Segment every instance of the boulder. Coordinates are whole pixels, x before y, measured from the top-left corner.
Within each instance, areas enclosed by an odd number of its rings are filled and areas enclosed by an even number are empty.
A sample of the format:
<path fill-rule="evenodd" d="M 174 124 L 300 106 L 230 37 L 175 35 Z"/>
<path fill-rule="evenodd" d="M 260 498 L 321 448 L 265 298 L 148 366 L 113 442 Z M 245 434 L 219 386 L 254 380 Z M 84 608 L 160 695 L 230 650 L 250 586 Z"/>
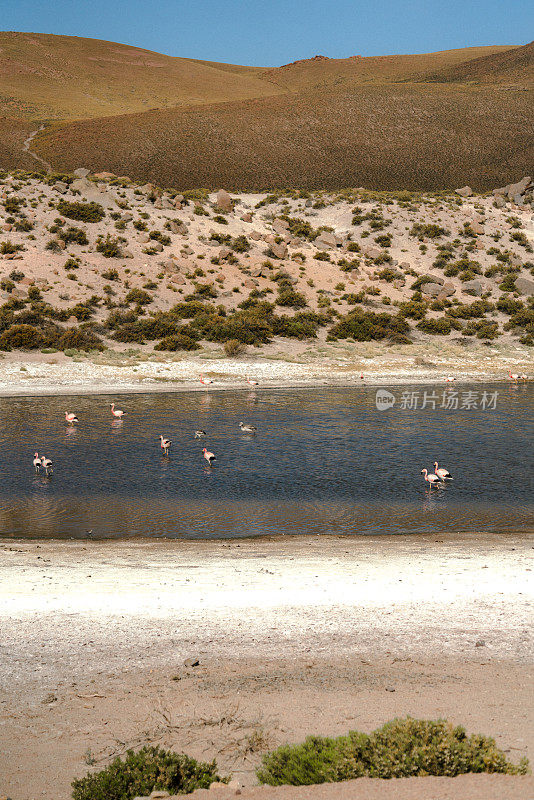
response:
<path fill-rule="evenodd" d="M 225 260 L 232 252 L 231 248 L 224 246 L 219 249 L 218 256 L 219 260 Z"/>
<path fill-rule="evenodd" d="M 288 253 L 288 249 L 286 244 L 282 242 L 283 243 L 276 243 L 272 244 L 270 248 L 273 256 L 278 259 L 282 259 L 286 258 Z"/>
<path fill-rule="evenodd" d="M 78 178 L 85 178 L 90 174 L 90 170 L 89 170 L 85 168 L 78 168 L 74 170 L 73 174 Z"/>
<path fill-rule="evenodd" d="M 483 294 L 485 290 L 484 287 L 480 281 L 476 279 L 474 279 L 464 283 L 462 287 L 462 293 L 473 295 L 479 297 Z"/>
<path fill-rule="evenodd" d="M 442 286 L 440 284 L 427 282 L 421 288 L 422 294 L 431 297 L 436 297 L 440 294 L 442 290 Z"/>
<path fill-rule="evenodd" d="M 444 295 L 444 297 L 448 297 L 454 295 L 456 290 L 454 284 L 453 284 L 449 282 L 443 285 L 440 293 Z"/>
<path fill-rule="evenodd" d="M 249 238 L 253 240 L 258 241 L 262 239 L 262 235 L 259 231 L 253 230 L 248 234 Z"/>
<path fill-rule="evenodd" d="M 531 176 L 526 176 L 516 183 L 510 184 L 507 188 L 507 193 L 510 200 L 516 196 L 522 196 L 530 186 L 532 184 L 532 180 Z"/>
<path fill-rule="evenodd" d="M 421 277 L 423 277 L 427 279 L 430 279 L 433 283 L 442 285 L 445 283 L 444 278 L 438 275 L 428 273 Z"/>
<path fill-rule="evenodd" d="M 475 234 L 480 235 L 484 233 L 484 229 L 482 225 L 478 222 L 474 221 L 470 223 L 471 230 L 475 233 Z"/>
<path fill-rule="evenodd" d="M 316 247 L 321 250 L 337 248 L 338 244 L 338 238 L 333 234 L 325 231 L 321 232 L 314 242 Z M 341 240 L 339 244 L 343 243 Z"/>
<path fill-rule="evenodd" d="M 182 285 L 185 284 L 185 279 L 181 274 L 177 273 L 172 275 L 171 275 L 170 279 L 169 279 L 171 283 L 178 285 Z"/>
<path fill-rule="evenodd" d="M 114 173 L 103 171 L 105 172 L 95 173 L 94 176 L 95 178 L 101 180 L 108 180 L 113 179 L 117 177 Z"/>
<path fill-rule="evenodd" d="M 78 178 L 77 180 L 73 181 L 70 187 L 71 191 L 78 191 L 82 196 L 85 201 L 98 203 L 106 208 L 116 208 L 116 201 L 112 194 L 104 188 L 101 190 L 86 178 Z"/>
<path fill-rule="evenodd" d="M 241 220 L 247 223 L 251 223 L 253 221 L 253 217 L 252 213 L 245 213 L 241 218 Z"/>
<path fill-rule="evenodd" d="M 55 183 L 52 188 L 58 192 L 62 194 L 64 194 L 67 190 L 69 188 L 67 184 L 61 181 Z"/>
<path fill-rule="evenodd" d="M 187 226 L 183 222 L 176 220 L 171 220 L 169 223 L 169 229 L 171 233 L 176 234 L 187 235 L 188 231 Z"/>
<path fill-rule="evenodd" d="M 217 208 L 223 211 L 227 212 L 231 212 L 233 209 L 233 202 L 231 197 L 227 191 L 222 189 L 217 192 L 216 200 L 216 204 Z"/>
<path fill-rule="evenodd" d="M 289 224 L 287 221 L 280 218 L 276 218 L 273 222 L 272 227 L 275 232 L 281 235 L 287 235 L 289 228 Z"/>
<path fill-rule="evenodd" d="M 366 257 L 373 259 L 378 258 L 382 254 L 382 250 L 380 248 L 373 246 L 363 248 L 363 252 Z"/>
<path fill-rule="evenodd" d="M 466 186 L 463 187 L 455 190 L 456 194 L 460 195 L 462 197 L 470 197 L 474 194 L 471 188 L 472 187 Z"/>
<path fill-rule="evenodd" d="M 519 277 L 514 281 L 518 291 L 522 294 L 527 295 L 534 295 L 534 280 L 524 277 Z"/>

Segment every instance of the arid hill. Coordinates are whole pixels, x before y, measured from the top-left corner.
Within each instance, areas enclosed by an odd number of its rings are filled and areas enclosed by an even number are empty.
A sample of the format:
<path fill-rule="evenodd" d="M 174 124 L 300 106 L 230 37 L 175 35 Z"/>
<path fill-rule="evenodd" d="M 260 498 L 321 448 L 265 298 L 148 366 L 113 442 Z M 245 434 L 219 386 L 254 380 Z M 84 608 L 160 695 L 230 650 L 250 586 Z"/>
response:
<path fill-rule="evenodd" d="M 137 48 L 102 41 L 35 34 L 4 33 L 0 35 L 0 113 L 18 121 L 3 120 L 10 142 L 0 142 L 0 167 L 29 169 L 28 154 L 19 151 L 29 131 L 20 119 L 47 124 L 47 129 L 36 137 L 31 148 L 60 172 L 83 166 L 183 190 L 199 187 L 255 191 L 272 187 L 337 188 L 362 185 L 376 189 L 438 190 L 468 183 L 480 191 L 511 182 L 516 175 L 531 174 L 534 148 L 532 46 L 470 48 L 426 54 L 334 59 L 319 55 L 271 69 L 264 69 L 170 57 Z"/>
<path fill-rule="evenodd" d="M 525 88 L 531 88 L 534 80 L 534 41 L 526 45 L 502 52 L 489 54 L 445 69 L 430 78 L 439 82 L 452 82 L 463 83 L 467 82 L 490 83 L 502 83 L 506 84 L 512 82 Z"/>

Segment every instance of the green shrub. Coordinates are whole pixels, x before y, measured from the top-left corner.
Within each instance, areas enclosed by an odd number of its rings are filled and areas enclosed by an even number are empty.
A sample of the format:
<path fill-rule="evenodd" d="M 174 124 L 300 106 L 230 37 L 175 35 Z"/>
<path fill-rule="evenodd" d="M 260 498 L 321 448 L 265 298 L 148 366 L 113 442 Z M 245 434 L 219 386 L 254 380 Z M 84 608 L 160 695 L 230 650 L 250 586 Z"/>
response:
<path fill-rule="evenodd" d="M 448 231 L 444 228 L 435 224 L 414 223 L 410 231 L 410 235 L 420 239 L 425 238 L 431 238 L 429 239 L 439 238 L 448 235 Z"/>
<path fill-rule="evenodd" d="M 150 304 L 153 300 L 152 296 L 146 291 L 141 289 L 136 288 L 130 290 L 127 294 L 125 298 L 125 302 L 129 304 L 131 303 L 135 303 L 140 306 L 146 305 Z"/>
<path fill-rule="evenodd" d="M 2 333 L 0 337 L 0 350 L 20 349 L 24 350 L 39 349 L 45 344 L 45 339 L 43 335 L 37 328 L 27 324 L 13 324 Z"/>
<path fill-rule="evenodd" d="M 4 255 L 17 253 L 19 251 L 24 250 L 24 246 L 21 244 L 14 244 L 9 240 L 0 243 L 0 254 Z"/>
<path fill-rule="evenodd" d="M 89 241 L 84 230 L 76 227 L 70 226 L 60 232 L 60 237 L 66 244 L 73 243 L 81 245 L 87 245 Z"/>
<path fill-rule="evenodd" d="M 276 299 L 276 303 L 280 306 L 298 308 L 303 308 L 307 306 L 307 301 L 305 296 L 301 293 L 296 291 L 291 287 L 281 287 Z"/>
<path fill-rule="evenodd" d="M 345 736 L 334 738 L 308 737 L 303 744 L 293 746 L 285 745 L 263 757 L 263 763 L 256 773 L 260 782 L 271 785 L 309 785 L 317 783 L 334 782 L 362 777 L 392 778 L 431 775 L 440 776 L 455 776 L 467 773 L 490 773 L 525 774 L 528 770 L 528 762 L 523 758 L 518 766 L 508 761 L 504 753 L 497 748 L 493 739 L 476 734 L 469 737 L 461 726 L 454 727 L 445 720 L 431 721 L 407 718 L 393 720 L 369 735 L 354 731 Z"/>
<path fill-rule="evenodd" d="M 103 208 L 100 204 L 93 202 L 86 203 L 82 202 L 73 202 L 62 199 L 58 201 L 56 208 L 61 215 L 70 219 L 91 223 L 96 223 L 101 221 L 106 216 Z"/>
<path fill-rule="evenodd" d="M 147 746 L 136 752 L 129 750 L 123 762 L 119 756 L 104 770 L 73 781 L 73 800 L 132 800 L 135 796 L 148 795 L 154 790 L 166 790 L 173 794 L 188 794 L 199 788 L 208 788 L 214 782 L 219 780 L 215 761 L 209 763 L 199 762 L 183 754 L 179 754 L 156 747 Z"/>
<path fill-rule="evenodd" d="M 100 339 L 91 331 L 78 328 L 79 329 L 70 329 L 64 332 L 59 338 L 57 345 L 59 349 L 64 351 L 68 349 L 73 349 L 86 351 L 97 350 L 101 351 L 105 349 Z"/>
<path fill-rule="evenodd" d="M 448 309 L 447 314 L 455 318 L 468 319 L 485 317 L 484 316 L 486 312 L 493 309 L 493 305 L 485 300 L 477 300 L 470 304 L 460 304 Z"/>
<path fill-rule="evenodd" d="M 113 237 L 108 233 L 105 238 L 101 236 L 98 238 L 96 246 L 96 251 L 102 253 L 105 258 L 120 258 L 121 254 L 120 239 Z"/>
<path fill-rule="evenodd" d="M 357 341 L 365 341 L 380 340 L 388 338 L 393 341 L 402 343 L 409 342 L 408 334 L 409 326 L 404 317 L 391 315 L 386 313 L 379 314 L 371 312 L 367 312 L 362 309 L 355 309 L 339 320 L 331 329 L 327 337 L 328 340 L 352 338 Z"/>
<path fill-rule="evenodd" d="M 241 355 L 245 352 L 245 345 L 241 342 L 235 339 L 230 339 L 224 343 L 224 350 L 225 354 L 229 357 L 235 357 Z"/>
<path fill-rule="evenodd" d="M 178 333 L 163 338 L 154 348 L 155 350 L 162 351 L 175 351 L 182 350 L 189 351 L 199 349 L 199 346 L 195 340 L 186 335 Z"/>
<path fill-rule="evenodd" d="M 418 323 L 416 327 L 426 333 L 434 335 L 448 335 L 453 328 L 460 330 L 462 328 L 461 323 L 447 317 L 443 317 L 435 319 L 423 319 Z"/>

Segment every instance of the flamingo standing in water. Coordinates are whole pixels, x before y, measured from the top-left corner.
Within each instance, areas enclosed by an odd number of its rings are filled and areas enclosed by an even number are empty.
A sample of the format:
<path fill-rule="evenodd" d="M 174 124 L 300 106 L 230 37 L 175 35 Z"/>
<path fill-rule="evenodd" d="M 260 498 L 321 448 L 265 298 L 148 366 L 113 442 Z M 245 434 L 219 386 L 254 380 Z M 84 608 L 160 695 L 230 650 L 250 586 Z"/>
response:
<path fill-rule="evenodd" d="M 428 473 L 427 469 L 422 469 L 420 473 L 424 475 L 425 482 L 426 480 L 431 488 L 434 485 L 440 485 L 440 479 L 437 475 L 432 473 Z"/>
<path fill-rule="evenodd" d="M 246 382 L 251 386 L 258 386 L 258 381 L 255 380 L 250 378 L 247 375 L 246 380 Z"/>
<path fill-rule="evenodd" d="M 46 475 L 47 475 L 52 472 L 53 472 L 51 459 L 47 458 L 43 455 L 41 458 L 41 465 L 44 467 Z"/>
<path fill-rule="evenodd" d="M 168 456 L 168 453 L 170 446 L 172 443 L 170 440 L 166 439 L 161 435 L 160 436 L 160 444 L 161 448 L 164 452 L 164 456 Z"/>
<path fill-rule="evenodd" d="M 34 454 L 33 465 L 35 469 L 35 473 L 40 471 L 41 463 L 41 458 L 40 458 L 38 453 L 37 452 Z"/>
<path fill-rule="evenodd" d="M 212 384 L 213 382 L 212 380 L 208 378 L 204 378 L 203 374 L 201 374 L 200 377 L 200 381 L 202 384 L 207 386 L 208 385 Z"/>
<path fill-rule="evenodd" d="M 65 419 L 68 424 L 78 423 L 78 419 L 75 413 L 65 411 Z"/>
<path fill-rule="evenodd" d="M 512 374 L 510 371 L 509 373 L 509 377 L 511 381 L 515 382 L 519 381 L 522 376 L 518 374 Z"/>
<path fill-rule="evenodd" d="M 448 376 L 443 380 L 448 383 L 453 382 L 457 379 L 456 378 L 452 376 Z"/>
<path fill-rule="evenodd" d="M 445 480 L 453 480 L 452 476 L 449 471 L 443 468 L 438 468 L 438 461 L 434 462 L 435 473 L 440 479 Z"/>
<path fill-rule="evenodd" d="M 122 410 L 115 409 L 115 403 L 111 403 L 113 404 L 110 404 L 111 412 L 114 417 L 118 419 L 122 419 L 122 418 L 125 414 L 126 413 Z"/>
<path fill-rule="evenodd" d="M 211 466 L 212 462 L 216 460 L 216 456 L 205 448 L 203 450 L 203 456 L 210 466 Z"/>

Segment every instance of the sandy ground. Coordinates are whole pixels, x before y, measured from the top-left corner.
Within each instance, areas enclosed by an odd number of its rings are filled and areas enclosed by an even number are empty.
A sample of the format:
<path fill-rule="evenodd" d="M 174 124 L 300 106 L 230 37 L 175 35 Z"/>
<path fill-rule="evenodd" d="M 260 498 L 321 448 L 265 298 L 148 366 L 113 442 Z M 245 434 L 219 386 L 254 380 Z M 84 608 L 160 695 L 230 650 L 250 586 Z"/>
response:
<path fill-rule="evenodd" d="M 417 345 L 390 346 L 378 343 L 354 343 L 318 344 L 290 341 L 265 347 L 261 353 L 252 353 L 238 359 L 222 357 L 220 348 L 205 349 L 199 354 L 174 356 L 154 353 L 142 348 L 107 352 L 101 355 L 71 358 L 61 353 L 54 354 L 13 352 L 0 355 L 0 396 L 60 394 L 103 393 L 206 390 L 200 383 L 201 373 L 212 380 L 210 391 L 229 389 L 250 389 L 245 378 L 250 377 L 258 382 L 258 388 L 299 388 L 325 386 L 393 385 L 419 383 L 446 385 L 445 378 L 451 375 L 457 382 L 503 381 L 509 383 L 509 373 L 523 374 L 534 380 L 534 355 L 531 349 L 511 342 L 494 344 L 490 347 L 474 343 L 467 348 L 433 341 Z"/>
<path fill-rule="evenodd" d="M 206 759 L 216 758 L 221 771 L 252 787 L 262 752 L 288 741 L 295 742 L 314 732 L 334 736 L 355 728 L 369 731 L 396 716 L 445 717 L 469 730 L 493 735 L 512 760 L 534 755 L 532 712 L 534 647 L 531 636 L 533 583 L 531 577 L 534 537 L 526 535 L 376 537 L 344 539 L 329 537 L 220 542 L 129 541 L 113 542 L 7 541 L 0 543 L 0 791 L 17 800 L 65 800 L 72 778 L 103 767 L 112 756 L 151 741 Z M 424 783 L 358 782 L 358 787 L 333 786 L 302 790 L 243 789 L 243 797 L 333 798 L 534 798 L 533 779 L 468 776 Z M 199 659 L 197 667 L 184 666 L 187 658 Z"/>

